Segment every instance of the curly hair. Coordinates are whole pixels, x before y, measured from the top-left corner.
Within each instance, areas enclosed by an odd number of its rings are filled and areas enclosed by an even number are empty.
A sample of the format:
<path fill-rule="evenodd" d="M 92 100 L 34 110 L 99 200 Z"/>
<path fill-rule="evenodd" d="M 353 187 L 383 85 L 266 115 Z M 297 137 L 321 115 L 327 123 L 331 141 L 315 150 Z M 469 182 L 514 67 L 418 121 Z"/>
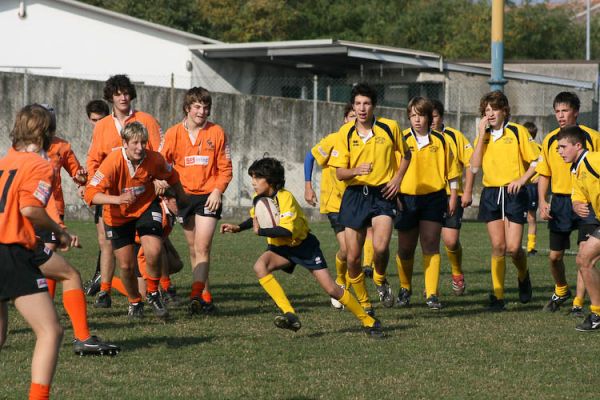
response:
<path fill-rule="evenodd" d="M 255 161 L 254 161 L 248 169 L 248 174 L 252 177 L 266 179 L 267 183 L 276 190 L 279 190 L 285 186 L 285 171 L 281 162 L 274 158 L 266 157 Z"/>
<path fill-rule="evenodd" d="M 114 75 L 107 80 L 105 84 L 103 94 L 103 99 L 112 104 L 113 100 L 113 96 L 120 92 L 123 93 L 128 93 L 133 101 L 137 96 L 135 86 L 131 82 L 127 75 Z"/>

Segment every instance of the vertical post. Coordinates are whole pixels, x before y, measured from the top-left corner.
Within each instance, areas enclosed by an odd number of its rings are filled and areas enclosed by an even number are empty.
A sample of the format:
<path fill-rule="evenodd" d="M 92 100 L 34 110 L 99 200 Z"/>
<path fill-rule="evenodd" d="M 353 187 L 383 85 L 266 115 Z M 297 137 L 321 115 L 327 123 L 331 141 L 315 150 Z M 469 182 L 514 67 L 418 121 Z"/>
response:
<path fill-rule="evenodd" d="M 456 126 L 459 131 L 461 130 L 461 123 L 462 103 L 462 85 L 457 85 L 458 87 L 458 91 L 457 112 L 457 121 Z M 477 132 L 476 128 L 474 132 Z"/>
<path fill-rule="evenodd" d="M 316 143 L 317 139 L 317 122 L 318 112 L 317 108 L 318 92 L 318 76 L 315 74 L 313 77 L 313 125 L 312 140 L 312 144 Z"/>
<path fill-rule="evenodd" d="M 174 73 L 171 73 L 170 97 L 170 115 L 171 123 L 175 123 L 175 98 L 174 77 Z"/>
<path fill-rule="evenodd" d="M 504 8 L 504 0 L 492 0 L 492 18 L 491 41 L 491 78 L 489 82 L 491 91 L 499 90 L 503 90 L 504 86 L 507 82 L 504 78 L 503 72 L 504 60 L 503 26 Z"/>
<path fill-rule="evenodd" d="M 586 60 L 590 61 L 591 53 L 591 48 L 590 37 L 591 33 L 590 24 L 591 4 L 590 6 L 591 0 L 587 0 L 586 3 Z"/>
<path fill-rule="evenodd" d="M 28 100 L 28 70 L 29 69 L 25 68 L 23 78 L 23 105 L 27 105 L 29 101 Z"/>

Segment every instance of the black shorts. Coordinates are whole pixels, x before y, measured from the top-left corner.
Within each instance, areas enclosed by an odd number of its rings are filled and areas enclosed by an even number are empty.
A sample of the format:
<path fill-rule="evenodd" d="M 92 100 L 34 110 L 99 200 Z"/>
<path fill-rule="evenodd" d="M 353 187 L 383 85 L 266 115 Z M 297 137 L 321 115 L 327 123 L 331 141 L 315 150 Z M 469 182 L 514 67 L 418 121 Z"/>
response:
<path fill-rule="evenodd" d="M 36 227 L 35 232 L 36 236 L 38 236 L 43 243 L 59 244 L 60 242 L 55 232 L 42 229 L 37 229 Z"/>
<path fill-rule="evenodd" d="M 447 209 L 447 196 L 445 190 L 441 190 L 436 192 L 422 195 L 413 195 L 399 194 L 398 199 L 402 207 L 398 212 L 394 222 L 394 228 L 403 231 L 410 230 L 418 226 L 420 221 L 428 221 L 437 222 L 441 224 Z"/>
<path fill-rule="evenodd" d="M 19 245 L 13 244 L 8 245 L 0 244 L 0 258 L 2 261 L 0 264 L 0 301 L 4 301 L 31 294 L 48 291 L 48 287 L 46 279 L 40 271 L 39 266 L 45 263 L 52 256 L 52 251 L 42 246 L 33 251 Z"/>
<path fill-rule="evenodd" d="M 395 199 L 389 200 L 385 199 L 382 194 L 383 185 L 378 187 L 370 186 L 349 186 L 345 191 L 342 200 L 339 216 L 339 223 L 346 227 L 354 229 L 362 229 L 371 226 L 371 222 L 372 218 L 383 215 L 393 218 L 397 215 Z"/>
<path fill-rule="evenodd" d="M 535 212 L 538 208 L 538 188 L 537 183 L 530 183 L 525 186 L 525 188 L 527 192 L 528 197 L 528 201 L 527 210 Z"/>
<path fill-rule="evenodd" d="M 330 223 L 331 227 L 336 235 L 341 232 L 345 231 L 345 227 L 339 223 L 339 213 L 328 213 L 327 216 Z"/>
<path fill-rule="evenodd" d="M 280 246 L 268 245 L 267 250 L 273 252 L 290 261 L 290 265 L 282 269 L 284 271 L 291 274 L 294 270 L 297 263 L 310 270 L 318 270 L 327 268 L 327 264 L 323 254 L 320 248 L 320 244 L 317 238 L 313 235 L 310 232 L 300 245 L 294 247 L 288 246 Z"/>
<path fill-rule="evenodd" d="M 122 225 L 114 227 L 105 224 L 105 230 L 106 238 L 111 241 L 114 250 L 130 245 L 135 244 L 135 239 L 136 233 L 141 237 L 146 235 L 163 236 L 162 217 L 162 209 L 156 199 L 139 218 Z"/>
<path fill-rule="evenodd" d="M 188 222 L 190 217 L 197 215 L 207 217 L 212 217 L 217 219 L 221 218 L 222 209 L 222 205 L 214 212 L 209 211 L 205 206 L 207 200 L 210 194 L 197 195 L 193 195 L 189 194 L 189 205 L 184 208 L 179 208 L 178 216 L 184 223 Z"/>
<path fill-rule="evenodd" d="M 444 215 L 444 218 L 442 222 L 442 227 L 444 228 L 460 230 L 462 225 L 462 220 L 464 212 L 464 209 L 461 204 L 462 200 L 460 196 L 457 199 L 457 203 L 454 214 L 452 216 L 448 216 L 447 211 Z M 448 202 L 450 198 L 448 195 Z"/>
<path fill-rule="evenodd" d="M 94 212 L 94 220 L 95 224 L 98 224 L 102 217 L 103 211 L 103 206 L 101 205 L 95 205 Z"/>
<path fill-rule="evenodd" d="M 550 250 L 555 251 L 561 251 L 565 250 L 570 249 L 570 232 L 560 232 L 550 231 L 549 238 Z M 583 223 L 579 225 L 578 232 L 577 243 L 578 245 L 582 242 L 586 241 L 590 236 L 596 237 L 595 233 L 600 227 L 600 221 L 595 221 L 597 222 L 592 224 L 588 223 Z"/>
<path fill-rule="evenodd" d="M 526 190 L 523 186 L 517 194 L 509 194 L 506 187 L 484 187 L 480 197 L 478 219 L 487 223 L 490 222 L 503 219 L 503 216 L 510 221 L 522 225 L 526 223 L 527 206 L 528 198 Z"/>
<path fill-rule="evenodd" d="M 558 194 L 553 194 L 550 207 L 550 212 L 551 218 L 548 223 L 548 227 L 551 232 L 568 233 L 578 228 L 582 225 L 594 225 L 598 222 L 593 211 L 590 206 L 590 215 L 585 218 L 581 218 L 573 211 L 571 197 L 570 195 Z"/>

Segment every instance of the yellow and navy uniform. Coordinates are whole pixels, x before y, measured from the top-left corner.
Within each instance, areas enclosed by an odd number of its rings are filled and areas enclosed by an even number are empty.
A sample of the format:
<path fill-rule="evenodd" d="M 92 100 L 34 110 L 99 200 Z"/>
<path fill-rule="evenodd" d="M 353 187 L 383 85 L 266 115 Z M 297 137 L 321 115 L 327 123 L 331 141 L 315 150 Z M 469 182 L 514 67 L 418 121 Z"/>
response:
<path fill-rule="evenodd" d="M 573 177 L 573 189 L 571 198 L 573 202 L 589 203 L 596 215 L 600 215 L 600 152 L 590 152 L 586 150 L 579 157 L 572 165 L 571 170 Z"/>
<path fill-rule="evenodd" d="M 429 143 L 419 148 L 415 134 L 412 129 L 408 129 L 403 132 L 404 138 L 408 147 L 411 152 L 411 161 L 402 181 L 399 190 L 402 194 L 415 195 L 422 195 L 437 192 L 445 189 L 448 181 L 459 176 L 459 170 L 456 159 L 448 139 L 444 134 L 432 130 L 429 134 Z"/>
<path fill-rule="evenodd" d="M 500 187 L 505 186 L 524 175 L 528 166 L 539 158 L 539 151 L 526 128 L 521 125 L 511 122 L 509 122 L 504 125 L 503 133 L 499 138 L 495 140 L 489 135 L 485 140 L 484 144 L 482 165 L 483 171 L 483 187 Z M 479 138 L 476 138 L 475 145 L 476 146 Z"/>
<path fill-rule="evenodd" d="M 539 179 L 540 174 L 537 170 L 537 164 L 536 167 L 536 171 L 534 175 L 530 178 L 529 182 L 532 184 L 536 184 Z M 540 156 L 538 160 L 538 166 L 542 157 L 542 145 L 536 142 L 533 142 L 533 146 L 534 144 L 537 148 L 540 154 Z"/>
<path fill-rule="evenodd" d="M 442 132 L 451 139 L 448 141 L 457 161 L 457 166 L 459 175 L 457 192 L 460 197 L 463 193 L 463 182 L 461 178 L 465 168 L 470 168 L 470 160 L 474 150 L 471 144 L 464 134 L 458 130 L 450 127 L 443 126 Z M 446 187 L 446 193 L 450 196 L 450 189 L 449 184 Z"/>
<path fill-rule="evenodd" d="M 408 150 L 396 121 L 384 118 L 374 118 L 371 136 L 365 142 L 358 133 L 355 126 L 355 122 L 349 122 L 343 125 L 338 132 L 335 139 L 334 149 L 332 150 L 328 165 L 337 168 L 354 168 L 363 163 L 372 163 L 372 170 L 370 174 L 355 176 L 347 181 L 348 186 L 362 185 L 369 186 L 380 186 L 389 182 L 397 171 L 396 150 L 404 158 Z"/>
<path fill-rule="evenodd" d="M 339 212 L 342 196 L 346 188 L 346 183 L 336 178 L 336 168 L 328 165 L 328 163 L 336 141 L 337 133 L 332 133 L 325 137 L 316 145 L 311 149 L 311 153 L 317 162 L 322 168 L 320 195 L 321 199 L 320 204 L 320 212 L 323 214 Z"/>
<path fill-rule="evenodd" d="M 278 226 L 284 228 L 292 233 L 292 236 L 282 237 L 267 237 L 267 244 L 275 246 L 287 246 L 294 247 L 299 246 L 308 235 L 309 229 L 307 221 L 302 209 L 292 194 L 292 193 L 284 189 L 279 189 L 272 198 L 279 209 L 280 219 Z M 250 211 L 251 218 L 254 218 L 254 206 Z"/>

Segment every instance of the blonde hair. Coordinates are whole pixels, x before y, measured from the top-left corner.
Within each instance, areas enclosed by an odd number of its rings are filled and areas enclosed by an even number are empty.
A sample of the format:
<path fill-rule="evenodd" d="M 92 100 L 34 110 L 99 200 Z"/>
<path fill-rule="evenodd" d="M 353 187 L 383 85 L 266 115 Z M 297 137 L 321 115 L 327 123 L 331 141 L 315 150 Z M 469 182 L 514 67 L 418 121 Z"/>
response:
<path fill-rule="evenodd" d="M 124 127 L 121 132 L 121 136 L 123 140 L 127 143 L 132 139 L 136 138 L 143 142 L 148 142 L 148 132 L 145 126 L 141 123 L 136 121 L 129 124 Z"/>

